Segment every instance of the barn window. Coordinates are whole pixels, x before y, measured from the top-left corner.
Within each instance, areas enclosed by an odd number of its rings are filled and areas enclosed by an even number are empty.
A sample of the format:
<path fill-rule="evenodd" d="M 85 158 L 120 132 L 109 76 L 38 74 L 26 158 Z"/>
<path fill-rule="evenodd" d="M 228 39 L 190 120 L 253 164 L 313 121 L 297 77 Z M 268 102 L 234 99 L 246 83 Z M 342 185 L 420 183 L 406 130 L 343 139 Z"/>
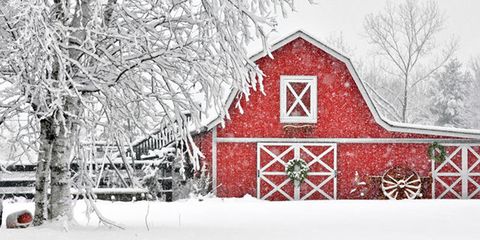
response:
<path fill-rule="evenodd" d="M 316 76 L 281 76 L 280 83 L 280 122 L 285 123 L 317 123 L 317 80 Z"/>

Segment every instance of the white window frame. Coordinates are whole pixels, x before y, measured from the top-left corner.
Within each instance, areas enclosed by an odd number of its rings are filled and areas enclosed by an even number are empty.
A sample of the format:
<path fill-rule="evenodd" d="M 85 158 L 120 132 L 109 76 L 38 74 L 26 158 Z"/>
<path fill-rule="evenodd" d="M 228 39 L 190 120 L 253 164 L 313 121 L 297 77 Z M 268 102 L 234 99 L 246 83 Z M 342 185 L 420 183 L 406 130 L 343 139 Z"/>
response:
<path fill-rule="evenodd" d="M 280 123 L 317 123 L 317 78 L 316 76 L 306 76 L 300 75 L 296 76 L 292 75 L 284 75 L 280 77 Z M 301 108 L 302 106 L 306 112 L 307 116 L 289 116 L 293 110 L 299 103 Z M 290 87 L 292 83 L 307 83 L 306 87 L 301 91 L 299 95 Z M 295 98 L 294 103 L 287 110 L 287 93 L 289 90 Z M 300 99 L 310 90 L 310 106 L 306 106 Z M 307 88 L 307 91 L 303 91 Z"/>

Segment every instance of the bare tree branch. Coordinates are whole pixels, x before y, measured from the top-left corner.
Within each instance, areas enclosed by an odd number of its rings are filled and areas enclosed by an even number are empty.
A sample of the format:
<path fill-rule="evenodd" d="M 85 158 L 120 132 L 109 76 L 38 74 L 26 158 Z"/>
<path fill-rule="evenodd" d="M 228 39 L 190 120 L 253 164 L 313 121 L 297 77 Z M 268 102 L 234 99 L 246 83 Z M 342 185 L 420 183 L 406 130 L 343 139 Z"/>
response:
<path fill-rule="evenodd" d="M 411 91 L 420 83 L 426 80 L 431 76 L 452 57 L 456 49 L 455 44 L 451 44 L 444 52 L 445 53 L 441 58 L 436 65 L 432 66 L 426 63 L 435 55 L 435 35 L 440 32 L 444 23 L 444 15 L 439 11 L 437 3 L 432 1 L 420 3 L 419 1 L 411 0 L 407 0 L 403 3 L 397 4 L 388 3 L 383 13 L 368 15 L 365 20 L 364 28 L 371 43 L 383 57 L 383 59 L 391 63 L 384 71 L 403 85 L 402 90 L 401 112 L 400 121 L 407 123 L 410 109 Z"/>

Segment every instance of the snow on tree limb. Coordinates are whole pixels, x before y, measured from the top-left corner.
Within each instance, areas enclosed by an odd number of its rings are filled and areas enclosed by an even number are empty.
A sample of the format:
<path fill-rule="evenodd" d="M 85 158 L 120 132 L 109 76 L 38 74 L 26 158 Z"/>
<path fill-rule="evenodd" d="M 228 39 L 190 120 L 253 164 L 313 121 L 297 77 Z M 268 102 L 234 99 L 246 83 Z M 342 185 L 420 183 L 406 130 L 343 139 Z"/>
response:
<path fill-rule="evenodd" d="M 1 39 L 4 44 L 1 80 L 12 84 L 1 91 L 1 100 L 7 100 L 16 95 L 21 106 L 33 106 L 21 109 L 40 118 L 50 116 L 61 107 L 64 96 L 80 98 L 82 107 L 89 114 L 100 116 L 111 114 L 114 119 L 132 119 L 139 131 L 146 131 L 156 122 L 165 118 L 172 124 L 179 118 L 184 120 L 183 112 L 188 111 L 198 126 L 200 114 L 206 108 L 197 104 L 202 101 L 218 106 L 224 105 L 221 93 L 225 87 L 230 86 L 240 89 L 247 99 L 251 90 L 261 86 L 261 70 L 247 57 L 245 47 L 254 37 L 252 33 L 265 40 L 276 24 L 271 9 L 280 8 L 283 14 L 293 7 L 293 0 L 247 1 L 183 1 L 163 2 L 156 5 L 149 1 L 140 0 L 126 1 L 83 1 L 64 2 L 60 1 L 8 1 L 2 8 L 3 25 Z M 6 110 L 1 109 L 2 119 L 9 117 Z M 84 124 L 108 124 L 88 120 Z M 216 107 L 217 111 L 226 111 L 221 107 Z M 106 113 L 97 113 L 100 108 Z M 58 80 L 53 76 L 58 73 Z"/>
<path fill-rule="evenodd" d="M 113 0 L 98 1 L 90 0 L 60 1 L 34 0 L 30 1 L 10 0 L 0 3 L 0 102 L 7 104 L 0 107 L 0 122 L 11 121 L 19 114 L 26 114 L 25 123 L 15 130 L 25 140 L 27 148 L 44 149 L 49 140 L 53 147 L 51 156 L 43 159 L 41 154 L 39 160 L 50 161 L 53 167 L 51 172 L 52 186 L 52 195 L 56 197 L 51 204 L 61 203 L 69 190 L 68 170 L 62 167 L 71 160 L 71 156 L 79 156 L 75 147 L 84 139 L 95 141 L 99 139 L 120 143 L 129 142 L 136 136 L 145 135 L 156 129 L 167 128 L 175 133 L 177 138 L 186 142 L 188 151 L 195 159 L 200 155 L 186 127 L 190 120 L 197 128 L 201 126 L 200 118 L 212 108 L 221 116 L 229 115 L 224 103 L 224 92 L 230 88 L 237 89 L 248 99 L 251 89 L 263 91 L 261 69 L 247 57 L 246 45 L 255 38 L 261 38 L 264 43 L 276 25 L 274 10 L 280 9 L 283 15 L 293 8 L 293 0 L 248 0 L 232 1 L 210 0 L 187 1 Z M 66 214 L 65 208 L 70 204 L 66 201 L 53 214 Z M 268 46 L 264 44 L 265 51 L 269 53 Z M 48 124 L 40 125 L 40 120 Z"/>

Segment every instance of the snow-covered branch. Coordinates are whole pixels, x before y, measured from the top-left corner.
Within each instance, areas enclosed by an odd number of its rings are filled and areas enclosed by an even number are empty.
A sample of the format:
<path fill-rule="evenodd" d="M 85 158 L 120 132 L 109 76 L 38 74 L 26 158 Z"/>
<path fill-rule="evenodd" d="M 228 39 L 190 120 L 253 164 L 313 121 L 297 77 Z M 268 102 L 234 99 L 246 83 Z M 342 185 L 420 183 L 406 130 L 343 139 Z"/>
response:
<path fill-rule="evenodd" d="M 28 122 L 21 134 L 37 136 L 31 139 L 30 144 L 41 150 L 38 160 L 39 164 L 52 162 L 52 201 L 59 203 L 52 214 L 66 214 L 64 210 L 69 201 L 63 201 L 69 188 L 69 172 L 63 166 L 76 155 L 74 146 L 81 140 L 87 137 L 92 140 L 100 139 L 119 143 L 123 152 L 123 144 L 157 129 L 169 128 L 177 138 L 187 143 L 187 151 L 194 159 L 201 155 L 195 145 L 186 126 L 191 121 L 197 128 L 201 127 L 200 117 L 214 110 L 219 116 L 226 116 L 225 101 L 226 90 L 237 89 L 248 99 L 251 89 L 262 89 L 262 71 L 247 56 L 246 45 L 255 38 L 260 38 L 265 44 L 269 33 L 276 27 L 276 9 L 280 9 L 283 15 L 294 8 L 293 0 L 248 0 L 230 1 L 208 0 L 186 1 L 113 0 L 97 1 L 92 0 L 54 1 L 34 0 L 30 1 L 11 0 L 0 3 L 0 84 L 6 86 L 0 89 L 0 102 L 6 105 L 0 108 L 0 121 L 6 121 L 21 113 L 26 114 Z M 52 154 L 45 154 L 47 144 L 53 148 Z M 96 133 L 87 133 L 88 128 Z M 36 169 L 45 169 L 45 164 Z"/>

